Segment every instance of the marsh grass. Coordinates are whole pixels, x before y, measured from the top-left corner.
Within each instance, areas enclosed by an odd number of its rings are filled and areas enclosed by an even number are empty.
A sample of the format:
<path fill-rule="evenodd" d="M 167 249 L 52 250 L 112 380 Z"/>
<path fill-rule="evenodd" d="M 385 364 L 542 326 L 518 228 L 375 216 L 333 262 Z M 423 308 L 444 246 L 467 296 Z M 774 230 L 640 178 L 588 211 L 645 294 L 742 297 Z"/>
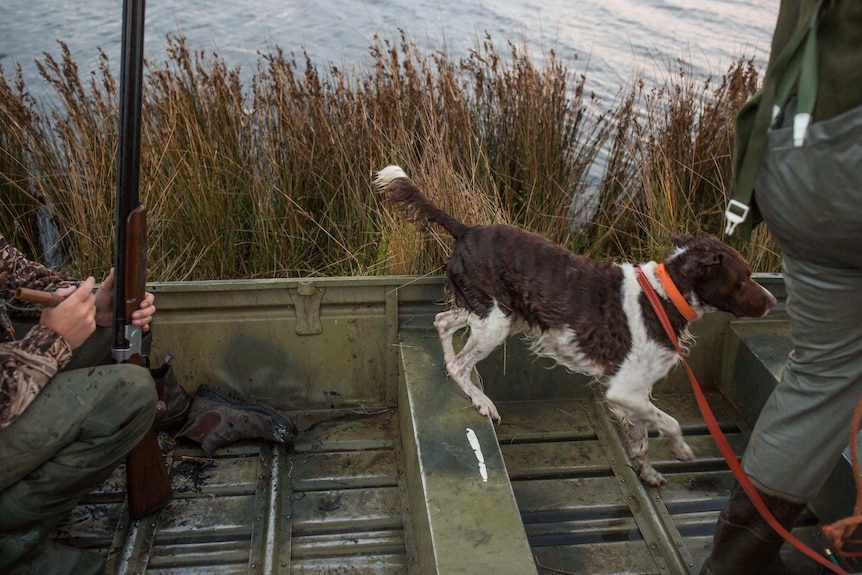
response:
<path fill-rule="evenodd" d="M 663 84 L 649 88 L 637 81 L 616 109 L 610 156 L 590 228 L 583 238 L 583 250 L 597 257 L 644 260 L 659 257 L 660 246 L 667 246 L 672 236 L 685 233 L 723 236 L 723 214 L 727 201 L 731 176 L 735 113 L 758 88 L 758 74 L 752 60 L 738 59 L 717 82 L 712 77 L 700 82 L 690 76 L 685 65 L 678 61 L 675 73 L 670 65 Z M 757 229 L 743 251 L 758 271 L 777 271 L 780 261 L 777 251 L 765 230 Z"/>
<path fill-rule="evenodd" d="M 304 55 L 287 55 L 279 49 L 260 55 L 248 86 L 218 55 L 191 51 L 182 38 L 169 38 L 164 58 L 150 60 L 146 69 L 141 158 L 141 199 L 149 212 L 149 279 L 170 280 L 441 272 L 450 241 L 440 233 L 422 234 L 393 216 L 373 185 L 374 171 L 393 163 L 401 165 L 439 205 L 468 223 L 506 222 L 523 226 L 580 252 L 604 259 L 644 260 L 661 256 L 677 233 L 720 233 L 730 171 L 734 113 L 756 88 L 758 75 L 751 61 L 740 59 L 719 80 L 696 81 L 681 64 L 655 87 L 636 80 L 607 103 L 587 92 L 586 76 L 573 72 L 550 50 L 538 60 L 510 42 L 502 50 L 486 35 L 465 58 L 455 60 L 440 52 L 423 55 L 403 33 L 394 40 L 376 38 L 362 70 L 317 67 Z M 83 79 L 63 44 L 58 59 L 46 54 L 39 71 L 55 97 L 44 103 L 31 99 L 17 71 L 0 70 L 0 230 L 34 257 L 41 255 L 36 213 L 47 208 L 60 235 L 65 268 L 78 275 L 104 275 L 111 262 L 118 86 L 102 53 L 98 70 Z M 779 262 L 769 236 L 760 230 L 743 250 L 759 271 L 775 271 Z"/>
<path fill-rule="evenodd" d="M 0 82 L 0 113 L 4 120 L 4 127 L 0 132 L 0 196 L 0 223 L 8 240 L 29 253 L 39 253 L 38 231 L 36 212 L 41 202 L 31 193 L 31 169 L 28 161 L 29 139 L 40 130 L 29 110 L 22 80 L 19 73 L 10 86 L 8 81 Z"/>

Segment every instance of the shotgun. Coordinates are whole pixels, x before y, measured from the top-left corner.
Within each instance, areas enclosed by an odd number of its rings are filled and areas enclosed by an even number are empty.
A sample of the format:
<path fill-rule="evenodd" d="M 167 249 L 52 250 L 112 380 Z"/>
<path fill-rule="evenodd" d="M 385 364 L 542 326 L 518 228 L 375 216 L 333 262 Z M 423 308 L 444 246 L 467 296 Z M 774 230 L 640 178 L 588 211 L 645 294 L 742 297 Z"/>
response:
<path fill-rule="evenodd" d="M 146 231 L 146 209 L 139 202 L 138 186 L 139 182 L 145 0 L 123 0 L 122 54 L 119 111 L 115 263 L 112 355 L 115 362 L 145 365 L 142 349 L 143 329 L 132 324 L 131 314 L 137 309 L 145 296 L 147 260 Z M 152 427 L 140 442 L 128 454 L 126 460 L 126 479 L 130 518 L 137 519 L 159 510 L 169 503 L 174 495 L 154 429 Z M 164 401 L 160 401 L 156 421 L 166 410 Z"/>

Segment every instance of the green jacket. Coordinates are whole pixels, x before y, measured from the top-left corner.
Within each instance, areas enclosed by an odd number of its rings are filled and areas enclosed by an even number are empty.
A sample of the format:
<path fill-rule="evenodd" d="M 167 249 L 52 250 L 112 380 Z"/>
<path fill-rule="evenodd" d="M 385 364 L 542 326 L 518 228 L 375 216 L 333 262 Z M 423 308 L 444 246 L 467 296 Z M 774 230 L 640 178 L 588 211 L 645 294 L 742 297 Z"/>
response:
<path fill-rule="evenodd" d="M 763 154 L 767 131 L 771 123 L 777 85 L 786 72 L 790 60 L 784 52 L 793 49 L 796 36 L 808 26 L 814 12 L 821 4 L 825 4 L 825 13 L 818 31 L 818 91 L 812 122 L 828 119 L 862 104 L 862 0 L 782 0 L 772 41 L 770 57 L 761 88 L 743 107 L 737 115 L 734 166 L 733 195 L 737 196 L 744 189 L 752 190 L 757 169 Z M 749 232 L 753 221 L 758 219 L 753 201 L 755 215 L 740 225 L 744 234 Z"/>

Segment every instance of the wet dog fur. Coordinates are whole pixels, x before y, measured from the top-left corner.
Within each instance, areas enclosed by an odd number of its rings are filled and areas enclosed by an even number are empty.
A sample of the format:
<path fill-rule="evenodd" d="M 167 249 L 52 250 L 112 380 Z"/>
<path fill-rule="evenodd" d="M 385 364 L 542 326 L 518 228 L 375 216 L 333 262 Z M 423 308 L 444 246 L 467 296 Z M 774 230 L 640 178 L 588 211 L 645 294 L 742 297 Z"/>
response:
<path fill-rule="evenodd" d="M 645 483 L 658 486 L 666 482 L 649 461 L 647 427 L 652 424 L 667 441 L 674 456 L 683 462 L 693 459 L 693 452 L 684 440 L 678 421 L 651 403 L 652 386 L 665 377 L 680 358 L 637 282 L 634 264 L 597 262 L 576 254 L 536 234 L 510 225 L 467 226 L 443 211 L 427 199 L 399 166 L 390 166 L 377 173 L 376 185 L 389 195 L 389 202 L 410 220 L 422 226 L 437 224 L 456 240 L 446 266 L 447 290 L 453 308 L 437 315 L 434 322 L 442 344 L 447 372 L 470 398 L 479 413 L 499 423 L 500 416 L 492 401 L 470 380 L 474 367 L 513 334 L 526 334 L 535 353 L 549 357 L 569 369 L 596 377 L 606 386 L 605 397 L 610 410 L 621 420 L 627 435 L 631 457 Z M 677 236 L 672 247 L 661 263 L 698 317 L 717 309 L 740 317 L 760 317 L 777 302 L 770 292 L 752 280 L 749 265 L 736 250 L 712 237 Z M 656 275 L 657 261 L 639 265 L 659 296 L 678 338 L 687 339 L 689 321 L 674 307 Z M 461 350 L 456 353 L 452 336 L 460 329 L 469 327 L 469 338 Z"/>

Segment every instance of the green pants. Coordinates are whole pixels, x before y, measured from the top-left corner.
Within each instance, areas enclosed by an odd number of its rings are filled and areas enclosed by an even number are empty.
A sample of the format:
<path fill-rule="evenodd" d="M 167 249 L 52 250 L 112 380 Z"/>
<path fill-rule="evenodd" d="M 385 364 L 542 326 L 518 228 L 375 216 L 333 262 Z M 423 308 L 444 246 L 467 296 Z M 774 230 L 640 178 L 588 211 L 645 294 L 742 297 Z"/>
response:
<path fill-rule="evenodd" d="M 862 271 L 828 268 L 786 257 L 783 264 L 788 298 L 788 310 L 794 347 L 778 385 L 763 407 L 743 460 L 745 471 L 766 491 L 792 501 L 805 502 L 816 496 L 848 443 L 852 414 L 862 394 Z"/>
<path fill-rule="evenodd" d="M 37 528 L 49 532 L 69 513 L 81 497 L 102 483 L 151 427 L 155 416 L 156 390 L 148 369 L 138 366 L 122 364 L 104 364 L 110 361 L 111 334 L 109 330 L 98 330 L 85 344 L 75 351 L 70 365 L 51 380 L 24 413 L 8 427 L 0 431 L 0 546 L 4 537 L 14 537 Z M 4 558 L 0 555 L 0 572 L 5 571 Z"/>

